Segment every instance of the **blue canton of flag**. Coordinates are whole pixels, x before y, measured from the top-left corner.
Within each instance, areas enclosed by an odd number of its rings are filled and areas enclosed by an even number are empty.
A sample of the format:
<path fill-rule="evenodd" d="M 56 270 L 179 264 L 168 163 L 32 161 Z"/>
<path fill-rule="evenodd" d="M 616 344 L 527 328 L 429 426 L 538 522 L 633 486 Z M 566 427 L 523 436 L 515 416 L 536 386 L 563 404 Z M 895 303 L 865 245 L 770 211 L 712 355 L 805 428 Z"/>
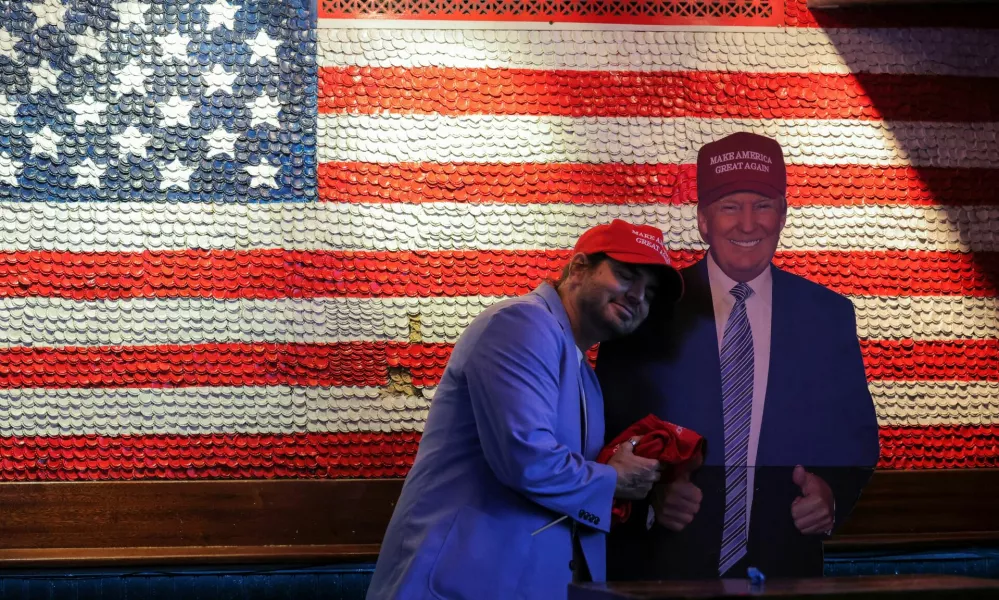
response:
<path fill-rule="evenodd" d="M 0 19 L 0 200 L 95 200 L 216 202 L 290 200 L 315 200 L 316 66 L 310 0 L 274 0 L 237 4 L 219 0 L 209 2 L 169 3 L 41 0 L 34 2 L 3 2 Z"/>

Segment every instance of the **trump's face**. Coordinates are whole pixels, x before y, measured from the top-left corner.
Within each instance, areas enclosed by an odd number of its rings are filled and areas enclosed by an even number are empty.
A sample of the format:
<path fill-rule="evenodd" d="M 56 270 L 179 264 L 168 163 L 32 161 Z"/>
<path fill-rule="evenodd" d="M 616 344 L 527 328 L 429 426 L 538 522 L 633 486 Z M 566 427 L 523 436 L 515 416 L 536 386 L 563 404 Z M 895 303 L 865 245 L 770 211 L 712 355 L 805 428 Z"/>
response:
<path fill-rule="evenodd" d="M 750 281 L 766 269 L 774 256 L 786 218 L 786 202 L 782 199 L 769 198 L 756 192 L 737 192 L 728 195 L 698 210 L 698 228 L 702 239 L 706 242 L 715 261 L 725 274 L 735 281 L 742 282 Z"/>

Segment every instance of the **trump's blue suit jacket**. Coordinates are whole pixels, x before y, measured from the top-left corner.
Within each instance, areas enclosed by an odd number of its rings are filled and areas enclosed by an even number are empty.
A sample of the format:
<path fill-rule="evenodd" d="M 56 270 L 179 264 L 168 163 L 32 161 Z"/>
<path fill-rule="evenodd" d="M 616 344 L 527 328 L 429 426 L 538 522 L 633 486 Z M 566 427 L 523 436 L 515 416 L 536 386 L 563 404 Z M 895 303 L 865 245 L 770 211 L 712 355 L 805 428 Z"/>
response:
<path fill-rule="evenodd" d="M 821 576 L 823 564 L 821 536 L 804 536 L 794 527 L 790 505 L 799 492 L 790 473 L 797 463 L 829 482 L 835 497 L 837 526 L 848 516 L 879 457 L 878 425 L 856 333 L 854 310 L 850 300 L 822 286 L 772 266 L 773 300 L 769 375 L 759 441 L 746 566 L 755 566 L 770 576 Z M 669 318 L 646 322 L 634 335 L 601 345 L 596 369 L 606 396 L 607 436 L 613 436 L 649 412 L 697 431 L 708 441 L 705 465 L 692 479 L 703 491 L 701 510 L 683 532 L 673 533 L 658 525 L 647 531 L 643 522 L 611 536 L 610 579 L 717 577 L 724 509 L 724 448 L 719 349 L 706 260 L 682 271 L 687 291 Z"/>
<path fill-rule="evenodd" d="M 595 375 L 584 359 L 582 369 L 567 315 L 555 289 L 545 283 L 534 292 L 490 307 L 474 320 L 458 340 L 433 399 L 418 452 L 385 536 L 368 596 L 370 600 L 439 598 L 461 600 L 566 598 L 573 557 L 571 530 L 576 527 L 591 577 L 599 582 L 605 575 L 605 533 L 608 529 L 617 474 L 612 467 L 594 462 L 604 440 L 602 396 Z M 536 531 L 562 516 L 567 519 L 533 535 Z"/>

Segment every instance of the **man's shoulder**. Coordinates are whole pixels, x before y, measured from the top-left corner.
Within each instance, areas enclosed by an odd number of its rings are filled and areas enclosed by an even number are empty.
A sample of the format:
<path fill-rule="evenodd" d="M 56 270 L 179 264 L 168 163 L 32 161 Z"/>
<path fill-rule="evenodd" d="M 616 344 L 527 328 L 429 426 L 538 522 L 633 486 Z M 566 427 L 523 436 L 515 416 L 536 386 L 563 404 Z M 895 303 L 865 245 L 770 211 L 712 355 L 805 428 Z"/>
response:
<path fill-rule="evenodd" d="M 561 330 L 558 321 L 545 300 L 540 294 L 532 292 L 525 295 L 503 299 L 491 305 L 476 317 L 466 332 L 470 333 L 488 328 L 495 323 L 494 329 L 507 328 L 503 333 L 514 335 L 525 329 L 544 331 L 556 331 Z"/>
<path fill-rule="evenodd" d="M 449 369 L 462 369 L 467 360 L 494 360 L 496 356 L 516 357 L 529 355 L 552 358 L 563 355 L 567 346 L 566 337 L 559 322 L 549 309 L 545 301 L 533 294 L 504 299 L 494 303 L 473 319 L 456 341 L 449 360 Z"/>
<path fill-rule="evenodd" d="M 543 296 L 540 293 L 532 292 L 519 296 L 507 298 L 495 303 L 483 313 L 494 313 L 504 312 L 508 314 L 512 312 L 532 315 L 544 319 L 549 319 L 555 323 L 556 320 L 547 303 Z"/>
<path fill-rule="evenodd" d="M 848 297 L 821 284 L 796 274 L 774 267 L 774 284 L 776 293 L 777 286 L 781 287 L 788 296 L 794 298 L 795 306 L 802 310 L 809 311 L 821 310 L 827 312 L 832 311 L 844 314 L 851 314 L 855 311 L 853 303 Z"/>

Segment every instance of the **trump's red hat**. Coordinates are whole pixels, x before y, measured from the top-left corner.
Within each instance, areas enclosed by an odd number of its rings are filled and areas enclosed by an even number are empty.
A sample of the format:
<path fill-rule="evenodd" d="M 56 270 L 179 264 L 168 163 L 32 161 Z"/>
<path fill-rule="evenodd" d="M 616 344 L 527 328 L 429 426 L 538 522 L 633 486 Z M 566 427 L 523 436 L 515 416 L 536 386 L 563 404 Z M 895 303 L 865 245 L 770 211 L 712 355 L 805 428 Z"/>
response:
<path fill-rule="evenodd" d="M 786 168 L 781 147 L 776 140 L 749 132 L 738 132 L 704 145 L 697 154 L 697 194 L 699 207 L 702 208 L 729 194 L 742 191 L 756 192 L 770 198 L 784 198 L 786 191 Z"/>

